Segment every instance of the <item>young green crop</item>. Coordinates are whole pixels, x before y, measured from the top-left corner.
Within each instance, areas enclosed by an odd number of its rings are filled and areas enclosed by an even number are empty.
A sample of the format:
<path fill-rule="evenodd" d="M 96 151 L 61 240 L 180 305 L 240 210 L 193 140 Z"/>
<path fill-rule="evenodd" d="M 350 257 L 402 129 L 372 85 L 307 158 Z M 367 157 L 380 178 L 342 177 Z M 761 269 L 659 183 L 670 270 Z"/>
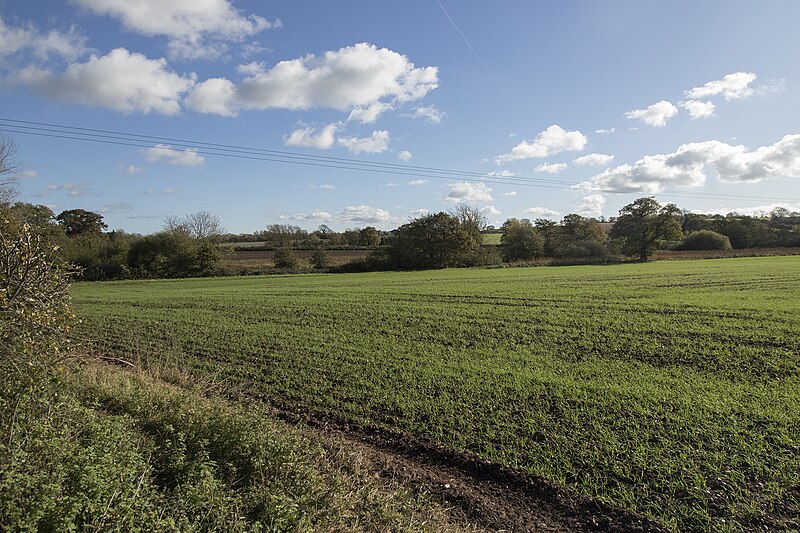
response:
<path fill-rule="evenodd" d="M 308 408 L 436 440 L 647 515 L 674 529 L 712 530 L 792 527 L 800 506 L 800 257 L 783 257 L 574 267 L 354 274 L 79 284 L 72 291 L 84 335 L 97 339 L 98 348 L 125 358 L 172 358 L 197 375 L 213 375 L 231 386 Z"/>

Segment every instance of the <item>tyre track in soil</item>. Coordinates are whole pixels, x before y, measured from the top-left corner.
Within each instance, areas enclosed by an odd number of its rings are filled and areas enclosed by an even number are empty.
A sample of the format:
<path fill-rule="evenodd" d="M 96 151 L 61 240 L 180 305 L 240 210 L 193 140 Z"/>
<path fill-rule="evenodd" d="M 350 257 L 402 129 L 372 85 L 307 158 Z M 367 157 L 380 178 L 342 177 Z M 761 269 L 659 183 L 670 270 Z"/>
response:
<path fill-rule="evenodd" d="M 473 454 L 455 451 L 427 440 L 409 436 L 384 428 L 353 423 L 334 414 L 316 412 L 273 398 L 244 394 L 269 406 L 277 418 L 297 426 L 311 439 L 323 443 L 332 442 L 351 448 L 367 459 L 377 474 L 395 481 L 415 491 L 426 494 L 443 505 L 457 522 L 473 524 L 492 531 L 521 532 L 601 531 L 620 532 L 664 532 L 669 531 L 646 517 L 590 498 L 577 495 L 542 479 L 481 459 Z"/>

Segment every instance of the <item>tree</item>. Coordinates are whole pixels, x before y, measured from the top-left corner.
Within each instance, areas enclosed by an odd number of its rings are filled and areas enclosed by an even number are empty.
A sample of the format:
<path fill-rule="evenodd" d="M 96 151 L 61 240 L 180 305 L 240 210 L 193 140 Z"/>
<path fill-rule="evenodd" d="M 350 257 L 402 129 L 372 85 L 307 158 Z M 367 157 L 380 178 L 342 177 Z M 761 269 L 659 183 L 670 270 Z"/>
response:
<path fill-rule="evenodd" d="M 314 268 L 318 270 L 324 270 L 330 266 L 330 261 L 327 253 L 321 248 L 317 248 L 313 253 L 311 257 L 311 263 Z"/>
<path fill-rule="evenodd" d="M 61 212 L 56 218 L 57 222 L 62 225 L 67 236 L 71 237 L 84 234 L 99 234 L 108 227 L 103 220 L 103 216 L 99 214 L 81 209 L 74 209 Z"/>
<path fill-rule="evenodd" d="M 17 188 L 16 175 L 19 168 L 19 164 L 16 158 L 17 151 L 17 147 L 13 138 L 4 135 L 0 135 L 0 205 L 7 205 L 17 196 Z"/>
<path fill-rule="evenodd" d="M 525 260 L 541 256 L 544 250 L 544 238 L 529 220 L 520 220 L 513 218 L 506 221 L 502 226 L 501 247 L 504 261 Z"/>
<path fill-rule="evenodd" d="M 645 197 L 636 200 L 631 204 L 625 206 L 619 211 L 619 215 L 611 231 L 610 238 L 618 240 L 621 244 L 621 250 L 625 255 L 637 256 L 643 261 L 647 260 L 661 241 L 678 239 L 682 236 L 680 222 L 681 211 L 672 203 L 662 207 L 653 197 Z"/>
<path fill-rule="evenodd" d="M 606 241 L 607 236 L 601 225 L 595 219 L 587 218 L 577 214 L 568 214 L 562 220 L 562 237 L 569 242 L 561 244 L 572 244 L 582 241 L 596 241 L 602 243 Z"/>
<path fill-rule="evenodd" d="M 488 224 L 488 218 L 476 207 L 461 203 L 454 207 L 452 214 L 458 221 L 463 232 L 467 235 L 479 245 L 482 241 L 481 232 L 487 228 Z"/>
<path fill-rule="evenodd" d="M 442 212 L 419 217 L 397 229 L 387 252 L 390 265 L 396 268 L 405 270 L 446 268 L 460 265 L 479 245 L 474 239 L 469 230 L 464 230 L 458 218 L 452 214 Z"/>
<path fill-rule="evenodd" d="M 298 260 L 294 253 L 289 248 L 283 247 L 275 250 L 273 257 L 273 263 L 276 268 L 287 270 L 294 270 L 298 265 Z"/>
<path fill-rule="evenodd" d="M 206 211 L 198 211 L 181 217 L 171 216 L 166 218 L 163 226 L 166 231 L 173 232 L 183 232 L 195 239 L 206 239 L 217 240 L 224 232 L 221 222 L 221 216 Z"/>
<path fill-rule="evenodd" d="M 213 243 L 206 239 L 193 239 L 184 233 L 163 231 L 143 238 L 131 244 L 128 254 L 128 262 L 133 274 L 143 277 L 170 278 L 204 276 L 212 275 L 220 258 L 219 250 Z"/>
<path fill-rule="evenodd" d="M 381 242 L 381 235 L 379 231 L 373 227 L 369 226 L 364 228 L 359 231 L 359 235 L 358 244 L 361 246 L 378 246 Z"/>

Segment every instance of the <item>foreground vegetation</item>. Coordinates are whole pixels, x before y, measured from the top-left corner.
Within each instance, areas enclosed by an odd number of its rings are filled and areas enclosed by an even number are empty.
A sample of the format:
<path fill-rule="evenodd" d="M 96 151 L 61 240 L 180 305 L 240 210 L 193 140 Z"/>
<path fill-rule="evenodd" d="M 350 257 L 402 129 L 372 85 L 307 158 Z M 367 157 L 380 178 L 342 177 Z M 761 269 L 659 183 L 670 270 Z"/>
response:
<path fill-rule="evenodd" d="M 800 257 L 775 257 L 554 268 L 462 270 L 428 272 L 122 282 L 77 285 L 72 290 L 83 336 L 95 338 L 98 352 L 138 358 L 158 366 L 170 359 L 195 377 L 212 378 L 232 389 L 336 417 L 390 428 L 475 454 L 651 517 L 670 528 L 685 530 L 797 529 L 800 512 Z"/>
<path fill-rule="evenodd" d="M 358 453 L 346 452 L 333 441 L 311 442 L 296 430 L 273 420 L 262 405 L 246 407 L 209 396 L 206 382 L 188 379 L 180 370 L 150 364 L 149 373 L 123 371 L 88 360 L 71 334 L 73 321 L 68 294 L 70 271 L 30 228 L 0 219 L 0 478 L 0 531 L 234 531 L 446 529 L 448 525 L 440 508 L 390 482 L 379 480 L 364 466 Z M 166 384 L 161 377 L 185 387 Z"/>

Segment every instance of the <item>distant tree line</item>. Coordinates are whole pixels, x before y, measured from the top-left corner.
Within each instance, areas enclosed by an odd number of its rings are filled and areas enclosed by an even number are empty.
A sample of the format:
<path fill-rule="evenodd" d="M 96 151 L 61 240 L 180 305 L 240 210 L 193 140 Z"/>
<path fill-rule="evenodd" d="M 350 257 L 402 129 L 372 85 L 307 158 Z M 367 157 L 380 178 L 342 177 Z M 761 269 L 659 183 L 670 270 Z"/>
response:
<path fill-rule="evenodd" d="M 740 215 L 705 215 L 682 211 L 672 204 L 662 206 L 654 198 L 644 197 L 622 208 L 618 216 L 606 222 L 569 213 L 558 222 L 546 219 L 508 219 L 499 229 L 488 226 L 485 216 L 475 207 L 460 205 L 450 212 L 431 213 L 414 219 L 392 231 L 381 231 L 371 226 L 336 232 L 324 224 L 312 233 L 292 225 L 274 224 L 252 234 L 226 234 L 217 215 L 202 210 L 182 217 L 167 217 L 161 231 L 145 236 L 109 230 L 101 214 L 79 209 L 63 211 L 57 215 L 47 207 L 20 202 L 0 204 L 1 215 L 30 226 L 37 234 L 60 248 L 61 258 L 82 268 L 84 279 L 163 278 L 221 275 L 220 262 L 226 252 L 223 243 L 260 242 L 274 251 L 275 268 L 291 271 L 299 266 L 292 249 L 313 249 L 311 264 L 316 271 L 415 270 L 521 262 L 549 258 L 565 262 L 601 262 L 626 257 L 647 261 L 657 249 L 692 250 L 719 250 L 764 247 L 800 247 L 800 214 L 778 209 L 759 217 Z M 375 250 L 370 257 L 336 268 L 330 266 L 325 250 L 338 247 L 355 247 Z M 486 232 L 500 232 L 500 245 L 485 245 Z"/>

